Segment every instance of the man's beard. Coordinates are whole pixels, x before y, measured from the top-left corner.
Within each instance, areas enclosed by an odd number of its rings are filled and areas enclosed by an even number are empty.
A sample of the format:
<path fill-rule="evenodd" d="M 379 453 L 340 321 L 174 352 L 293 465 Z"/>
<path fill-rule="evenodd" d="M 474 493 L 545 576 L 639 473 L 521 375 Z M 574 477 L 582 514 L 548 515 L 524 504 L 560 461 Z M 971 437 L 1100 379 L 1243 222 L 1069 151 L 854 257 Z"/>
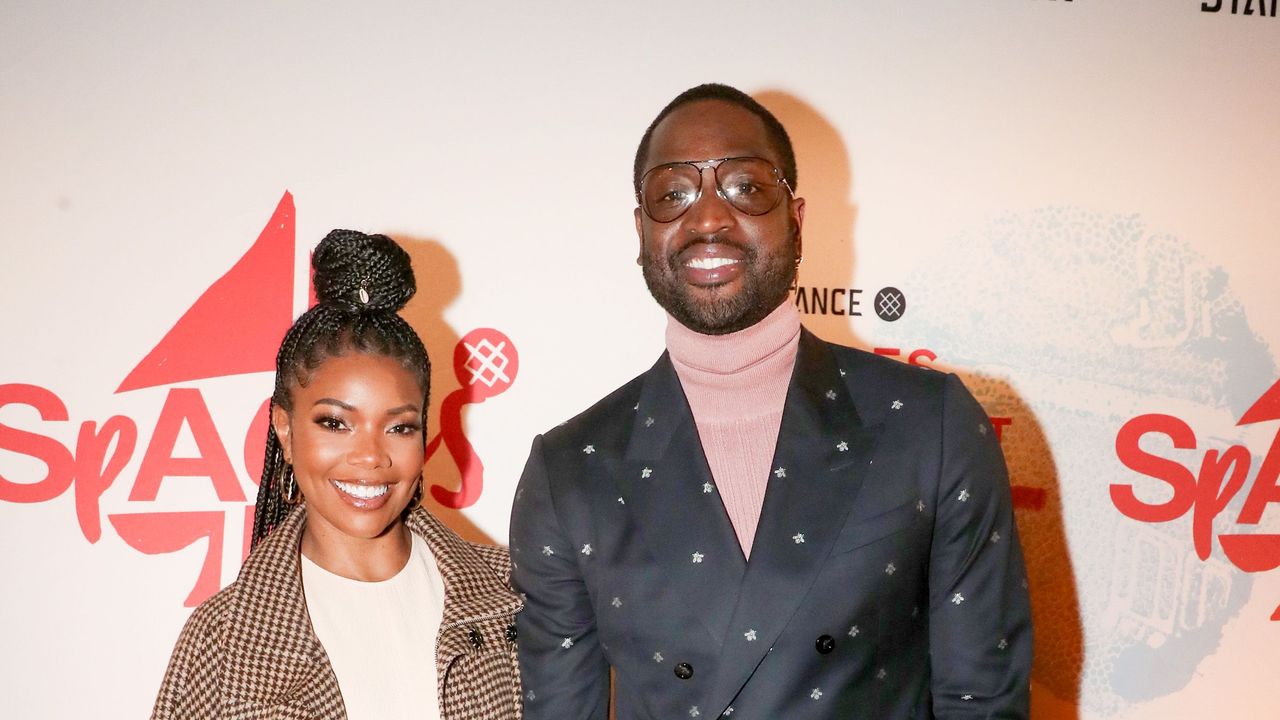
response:
<path fill-rule="evenodd" d="M 662 259 L 649 252 L 647 243 L 642 243 L 641 262 L 643 274 L 649 291 L 659 305 L 684 326 L 699 333 L 711 335 L 727 334 L 748 328 L 762 320 L 786 300 L 796 275 L 797 244 L 793 227 L 792 240 L 780 254 L 763 259 L 757 249 L 733 242 L 711 239 L 706 242 L 725 242 L 743 252 L 745 266 L 736 295 L 722 296 L 719 288 L 710 288 L 710 299 L 696 299 L 691 293 L 694 289 L 682 281 L 679 255 L 690 245 L 681 246 Z"/>

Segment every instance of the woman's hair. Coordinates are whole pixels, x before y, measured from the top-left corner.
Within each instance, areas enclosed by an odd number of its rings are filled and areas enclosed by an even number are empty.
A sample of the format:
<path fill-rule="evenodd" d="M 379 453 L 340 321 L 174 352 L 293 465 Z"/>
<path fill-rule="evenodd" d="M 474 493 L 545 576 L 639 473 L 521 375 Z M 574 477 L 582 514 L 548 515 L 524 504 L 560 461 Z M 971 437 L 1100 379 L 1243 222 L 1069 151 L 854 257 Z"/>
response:
<path fill-rule="evenodd" d="M 340 229 L 331 231 L 317 246 L 311 260 L 317 304 L 300 316 L 286 333 L 277 355 L 275 385 L 271 404 L 293 413 L 292 394 L 294 387 L 307 385 L 316 369 L 328 358 L 357 352 L 380 355 L 396 359 L 415 376 L 423 393 L 424 413 L 430 386 L 430 362 L 422 341 L 410 325 L 397 314 L 417 290 L 408 254 L 387 236 Z M 252 538 L 254 547 L 276 527 L 292 507 L 281 497 L 282 485 L 293 470 L 284 460 L 282 446 L 269 421 L 263 470 L 257 497 Z"/>

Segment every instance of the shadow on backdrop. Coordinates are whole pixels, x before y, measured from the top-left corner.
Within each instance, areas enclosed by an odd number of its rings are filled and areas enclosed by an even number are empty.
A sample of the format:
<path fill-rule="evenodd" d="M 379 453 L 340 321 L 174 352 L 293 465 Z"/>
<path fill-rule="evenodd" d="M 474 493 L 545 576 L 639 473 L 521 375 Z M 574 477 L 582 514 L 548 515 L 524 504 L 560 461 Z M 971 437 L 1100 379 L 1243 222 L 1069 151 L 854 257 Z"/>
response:
<path fill-rule="evenodd" d="M 1032 695 L 1032 717 L 1075 720 L 1084 661 L 1083 629 L 1075 575 L 1065 534 L 1058 474 L 1051 448 L 1036 415 L 1008 382 L 945 365 L 946 348 L 934 348 L 943 359 L 928 364 L 938 370 L 957 373 L 991 417 L 1012 418 L 1012 423 L 1002 428 L 1001 444 L 1008 464 L 1019 532 L 1027 563 L 1035 637 L 1034 682 L 1055 696 Z M 880 322 L 873 309 L 874 289 L 863 295 L 852 294 L 857 257 L 855 244 L 858 207 L 853 200 L 854 172 L 848 149 L 837 128 L 812 105 L 784 91 L 769 89 L 751 94 L 779 118 L 791 137 L 797 160 L 797 195 L 806 199 L 803 239 L 804 260 L 800 267 L 797 292 L 810 292 L 803 324 L 825 340 L 873 351 L 876 346 L 859 335 L 856 325 Z M 839 306 L 832 292 L 822 302 L 825 312 L 813 313 L 818 304 L 814 292 L 841 289 Z"/>
<path fill-rule="evenodd" d="M 809 292 L 809 288 L 852 288 L 856 259 L 854 237 L 858 206 L 851 201 L 853 193 L 853 174 L 848 151 L 837 129 L 815 108 L 792 95 L 778 90 L 765 90 L 751 95 L 771 111 L 788 131 L 796 155 L 797 171 L 796 196 L 806 199 L 802 238 L 803 258 L 798 271 L 798 292 Z M 827 340 L 856 347 L 867 347 L 856 337 L 848 316 L 851 300 L 859 299 L 843 293 L 839 302 L 828 305 L 828 314 L 806 316 L 804 325 Z"/>
<path fill-rule="evenodd" d="M 388 233 L 409 253 L 417 282 L 417 293 L 400 313 L 420 335 L 431 359 L 431 387 L 427 435 L 429 441 L 438 445 L 430 452 L 424 471 L 424 506 L 460 536 L 468 541 L 489 544 L 500 544 L 474 524 L 461 510 L 441 504 L 435 497 L 441 488 L 451 491 L 461 486 L 463 476 L 478 459 L 470 459 L 462 452 L 457 459 L 438 439 L 443 422 L 460 422 L 465 437 L 465 412 L 451 421 L 442 410 L 448 397 L 461 387 L 454 368 L 455 349 L 461 338 L 445 319 L 444 312 L 461 294 L 462 282 L 456 258 L 437 240 Z"/>

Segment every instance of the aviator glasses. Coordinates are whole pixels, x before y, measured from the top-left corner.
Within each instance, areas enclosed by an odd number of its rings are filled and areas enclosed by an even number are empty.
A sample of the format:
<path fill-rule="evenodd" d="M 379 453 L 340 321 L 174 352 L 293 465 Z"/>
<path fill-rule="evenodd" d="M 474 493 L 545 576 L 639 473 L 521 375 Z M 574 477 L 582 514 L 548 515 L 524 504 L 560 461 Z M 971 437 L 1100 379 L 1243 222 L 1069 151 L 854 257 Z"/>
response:
<path fill-rule="evenodd" d="M 778 205 L 784 194 L 791 195 L 792 191 L 781 172 L 767 160 L 757 157 L 733 157 L 698 161 L 668 163 L 652 168 L 642 178 L 637 200 L 646 215 L 656 222 L 669 223 L 679 218 L 699 199 L 702 188 L 702 171 L 707 168 L 713 169 L 717 195 L 737 210 L 747 215 L 756 216 L 767 214 Z"/>

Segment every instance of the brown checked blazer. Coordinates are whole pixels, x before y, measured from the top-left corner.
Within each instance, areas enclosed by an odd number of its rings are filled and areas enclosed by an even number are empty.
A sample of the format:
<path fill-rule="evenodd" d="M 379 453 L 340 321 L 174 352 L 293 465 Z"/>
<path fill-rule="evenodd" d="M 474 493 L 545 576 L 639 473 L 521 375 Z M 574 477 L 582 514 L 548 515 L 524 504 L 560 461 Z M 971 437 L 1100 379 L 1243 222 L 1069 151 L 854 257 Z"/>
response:
<path fill-rule="evenodd" d="M 197 608 L 180 634 L 153 711 L 153 720 L 185 720 L 270 718 L 345 720 L 346 712 L 335 674 L 310 624 L 301 582 L 298 553 L 307 510 L 302 504 L 277 527 L 246 560 L 236 581 Z M 504 549 L 465 542 L 421 507 L 408 515 L 407 526 L 428 542 L 442 574 L 446 592 L 436 656 L 441 716 L 447 720 L 517 719 L 521 717 L 520 681 L 516 656 L 514 617 L 521 608 L 520 598 L 508 588 L 509 558 Z"/>

